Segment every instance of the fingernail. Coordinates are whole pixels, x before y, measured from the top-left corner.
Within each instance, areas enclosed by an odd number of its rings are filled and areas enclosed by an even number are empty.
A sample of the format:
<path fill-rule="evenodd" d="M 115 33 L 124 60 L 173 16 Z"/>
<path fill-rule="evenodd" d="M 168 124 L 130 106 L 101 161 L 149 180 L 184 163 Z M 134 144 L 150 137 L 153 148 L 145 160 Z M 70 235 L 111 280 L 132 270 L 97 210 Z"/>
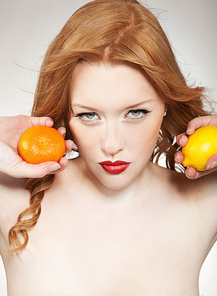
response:
<path fill-rule="evenodd" d="M 206 168 L 209 169 L 214 169 L 212 168 L 217 167 L 217 161 L 216 161 L 212 163 Z"/>
<path fill-rule="evenodd" d="M 189 127 L 186 131 L 187 136 L 192 134 L 193 132 L 194 131 L 190 128 Z"/>
<path fill-rule="evenodd" d="M 53 120 L 49 118 L 48 118 L 46 122 L 46 125 L 51 126 L 53 125 Z"/>
<path fill-rule="evenodd" d="M 56 171 L 56 170 L 60 169 L 61 166 L 58 164 L 53 164 L 55 165 L 51 165 L 49 168 L 49 171 L 52 172 Z"/>

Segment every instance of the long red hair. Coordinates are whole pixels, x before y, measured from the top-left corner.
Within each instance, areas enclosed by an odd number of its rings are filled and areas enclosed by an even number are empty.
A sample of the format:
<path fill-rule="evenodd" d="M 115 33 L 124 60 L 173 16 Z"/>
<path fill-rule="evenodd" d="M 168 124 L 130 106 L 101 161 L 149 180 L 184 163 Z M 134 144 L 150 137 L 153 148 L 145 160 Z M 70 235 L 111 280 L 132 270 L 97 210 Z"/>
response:
<path fill-rule="evenodd" d="M 148 76 L 164 101 L 167 105 L 167 114 L 163 121 L 156 148 L 153 153 L 152 160 L 158 161 L 161 155 L 165 153 L 167 168 L 175 169 L 174 155 L 178 148 L 175 139 L 178 134 L 185 131 L 188 123 L 193 117 L 206 115 L 203 105 L 203 88 L 188 86 L 180 70 L 168 40 L 156 17 L 145 7 L 135 0 L 96 0 L 86 4 L 75 12 L 68 20 L 63 28 L 50 45 L 41 67 L 32 113 L 33 116 L 51 116 L 54 120 L 56 128 L 64 124 L 67 130 L 67 136 L 72 137 L 68 124 L 70 119 L 70 113 L 69 86 L 73 70 L 79 61 L 85 61 L 89 63 L 104 62 L 112 65 L 121 64 L 128 64 L 136 66 Z M 54 175 L 49 175 L 41 179 L 31 179 L 27 181 L 26 187 L 30 192 L 30 207 L 20 214 L 16 225 L 11 228 L 9 235 L 10 252 L 22 250 L 28 242 L 28 231 L 36 224 L 41 212 L 41 203 L 46 189 L 50 187 L 54 179 Z M 31 213 L 32 219 L 24 218 Z M 23 239 L 19 238 L 20 233 Z"/>

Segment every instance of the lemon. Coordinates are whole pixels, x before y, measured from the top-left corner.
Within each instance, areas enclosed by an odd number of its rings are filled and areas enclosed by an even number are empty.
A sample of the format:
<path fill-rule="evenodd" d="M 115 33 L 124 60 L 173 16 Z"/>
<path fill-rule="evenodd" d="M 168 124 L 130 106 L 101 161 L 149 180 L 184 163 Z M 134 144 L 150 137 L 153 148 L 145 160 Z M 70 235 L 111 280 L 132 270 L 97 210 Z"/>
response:
<path fill-rule="evenodd" d="M 211 126 L 205 126 L 207 127 L 202 127 L 196 130 L 193 134 L 188 137 L 188 141 L 186 145 L 182 148 L 182 152 L 184 155 L 184 159 L 182 163 L 185 167 L 193 167 L 198 171 L 202 171 L 206 170 L 206 163 L 210 157 L 217 153 L 217 127 Z"/>

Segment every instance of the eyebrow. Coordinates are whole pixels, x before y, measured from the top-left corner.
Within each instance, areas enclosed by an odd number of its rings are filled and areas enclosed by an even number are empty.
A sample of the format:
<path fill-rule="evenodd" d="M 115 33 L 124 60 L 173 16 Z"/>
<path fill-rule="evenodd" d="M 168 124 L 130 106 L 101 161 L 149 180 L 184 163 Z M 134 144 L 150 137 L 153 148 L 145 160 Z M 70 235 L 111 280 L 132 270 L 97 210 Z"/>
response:
<path fill-rule="evenodd" d="M 128 106 L 126 109 L 136 108 L 140 106 L 141 105 L 154 101 L 154 99 L 150 99 L 148 100 L 147 100 L 140 102 L 139 103 Z"/>
<path fill-rule="evenodd" d="M 125 109 L 131 109 L 136 108 L 144 104 L 154 101 L 154 99 L 150 99 L 148 100 L 142 101 L 136 104 L 131 105 L 124 108 Z M 97 110 L 97 109 L 92 107 L 80 104 L 72 104 L 71 107 L 74 108 L 78 108 L 92 110 Z"/>

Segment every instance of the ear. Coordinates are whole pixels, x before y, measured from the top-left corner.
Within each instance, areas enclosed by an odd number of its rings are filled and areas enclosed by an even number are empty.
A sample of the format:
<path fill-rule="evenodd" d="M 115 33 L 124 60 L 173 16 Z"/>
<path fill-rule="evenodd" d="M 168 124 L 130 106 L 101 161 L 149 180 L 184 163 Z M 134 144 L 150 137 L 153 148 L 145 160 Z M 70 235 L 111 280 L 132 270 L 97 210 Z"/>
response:
<path fill-rule="evenodd" d="M 164 117 L 166 116 L 168 107 L 167 104 L 165 104 Z"/>

